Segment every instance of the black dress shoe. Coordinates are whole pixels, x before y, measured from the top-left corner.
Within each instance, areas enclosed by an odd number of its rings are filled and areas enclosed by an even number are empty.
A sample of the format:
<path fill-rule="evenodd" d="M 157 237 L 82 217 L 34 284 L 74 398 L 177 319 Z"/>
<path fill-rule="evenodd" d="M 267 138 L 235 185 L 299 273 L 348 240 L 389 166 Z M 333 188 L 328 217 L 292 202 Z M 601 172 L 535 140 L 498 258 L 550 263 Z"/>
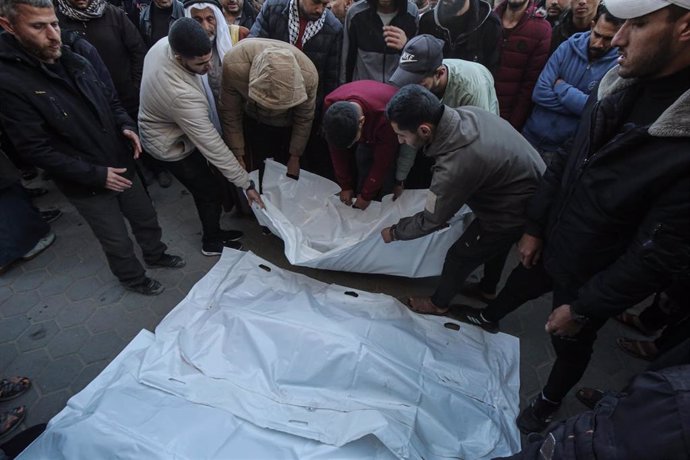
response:
<path fill-rule="evenodd" d="M 175 268 L 175 269 L 184 267 L 186 264 L 185 260 L 179 256 L 167 254 L 164 253 L 157 261 L 153 262 L 146 262 L 149 267 Z"/>

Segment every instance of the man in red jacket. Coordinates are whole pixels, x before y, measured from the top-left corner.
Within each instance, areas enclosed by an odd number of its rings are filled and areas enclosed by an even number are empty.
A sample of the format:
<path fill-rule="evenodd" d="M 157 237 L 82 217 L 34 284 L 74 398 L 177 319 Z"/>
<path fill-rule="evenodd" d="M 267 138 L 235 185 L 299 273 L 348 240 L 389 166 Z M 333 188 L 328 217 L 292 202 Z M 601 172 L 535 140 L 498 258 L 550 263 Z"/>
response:
<path fill-rule="evenodd" d="M 343 203 L 351 205 L 357 191 L 356 199 L 353 206 L 360 209 L 366 209 L 372 199 L 376 198 L 384 187 L 388 188 L 392 185 L 394 163 L 399 147 L 397 137 L 385 116 L 385 108 L 388 102 L 398 90 L 393 86 L 369 80 L 361 80 L 343 85 L 325 97 L 323 127 L 328 144 L 337 182 L 341 186 L 340 199 Z M 357 171 L 353 173 L 353 151 L 355 146 Z"/>
<path fill-rule="evenodd" d="M 514 128 L 521 131 L 531 111 L 532 105 L 532 93 L 539 76 L 547 61 L 550 47 L 551 27 L 543 13 L 538 10 L 533 0 L 505 0 L 494 10 L 501 20 L 503 28 L 503 40 L 501 44 L 501 53 L 500 66 L 495 75 L 495 83 L 501 117 L 509 121 Z"/>

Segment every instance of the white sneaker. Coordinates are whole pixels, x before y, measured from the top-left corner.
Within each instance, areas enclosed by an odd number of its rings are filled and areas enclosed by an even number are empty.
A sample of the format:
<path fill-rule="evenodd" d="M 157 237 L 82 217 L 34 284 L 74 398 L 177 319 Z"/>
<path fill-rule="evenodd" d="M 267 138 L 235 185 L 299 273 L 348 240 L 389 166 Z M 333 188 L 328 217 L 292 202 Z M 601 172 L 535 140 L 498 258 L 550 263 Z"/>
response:
<path fill-rule="evenodd" d="M 33 258 L 53 244 L 56 238 L 56 236 L 51 230 L 47 235 L 40 239 L 35 246 L 22 257 L 23 260 L 29 260 Z"/>

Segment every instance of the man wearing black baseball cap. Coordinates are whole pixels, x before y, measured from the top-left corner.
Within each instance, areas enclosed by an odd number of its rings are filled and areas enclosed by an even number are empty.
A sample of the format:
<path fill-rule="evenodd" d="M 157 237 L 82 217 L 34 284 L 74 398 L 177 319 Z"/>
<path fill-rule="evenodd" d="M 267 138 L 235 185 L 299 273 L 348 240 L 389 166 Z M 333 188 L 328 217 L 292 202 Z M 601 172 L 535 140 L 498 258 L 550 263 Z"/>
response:
<path fill-rule="evenodd" d="M 469 105 L 479 107 L 499 115 L 498 102 L 496 96 L 493 77 L 486 67 L 478 63 L 459 59 L 443 59 L 443 53 L 444 41 L 431 35 L 426 34 L 416 36 L 408 41 L 404 48 L 397 68 L 388 82 L 400 88 L 408 84 L 419 84 L 428 89 L 441 100 L 443 104 L 453 108 Z"/>
<path fill-rule="evenodd" d="M 557 155 L 547 169 L 539 189 L 527 208 L 528 223 L 519 245 L 521 263 L 511 274 L 499 296 L 484 310 L 463 309 L 464 320 L 484 328 L 495 328 L 499 320 L 522 304 L 553 290 L 553 310 L 544 327 L 551 336 L 557 358 L 542 393 L 518 416 L 517 425 L 524 432 L 542 431 L 569 391 L 580 379 L 588 366 L 597 332 L 607 320 L 668 286 L 688 272 L 690 265 L 690 56 L 690 0 L 606 0 L 611 14 L 627 20 L 611 42 L 619 51 L 618 66 L 608 72 L 593 95 L 590 111 L 584 114 L 580 128 L 568 155 Z"/>

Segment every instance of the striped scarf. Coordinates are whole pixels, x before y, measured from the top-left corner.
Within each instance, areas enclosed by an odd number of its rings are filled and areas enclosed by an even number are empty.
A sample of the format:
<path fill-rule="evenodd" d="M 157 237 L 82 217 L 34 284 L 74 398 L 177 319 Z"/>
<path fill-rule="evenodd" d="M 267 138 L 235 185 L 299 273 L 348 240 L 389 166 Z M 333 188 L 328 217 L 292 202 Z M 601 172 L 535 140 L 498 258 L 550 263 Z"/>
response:
<path fill-rule="evenodd" d="M 92 0 L 84 10 L 75 9 L 69 4 L 68 0 L 58 0 L 58 8 L 59 12 L 72 19 L 84 22 L 101 17 L 107 5 L 106 0 Z"/>

